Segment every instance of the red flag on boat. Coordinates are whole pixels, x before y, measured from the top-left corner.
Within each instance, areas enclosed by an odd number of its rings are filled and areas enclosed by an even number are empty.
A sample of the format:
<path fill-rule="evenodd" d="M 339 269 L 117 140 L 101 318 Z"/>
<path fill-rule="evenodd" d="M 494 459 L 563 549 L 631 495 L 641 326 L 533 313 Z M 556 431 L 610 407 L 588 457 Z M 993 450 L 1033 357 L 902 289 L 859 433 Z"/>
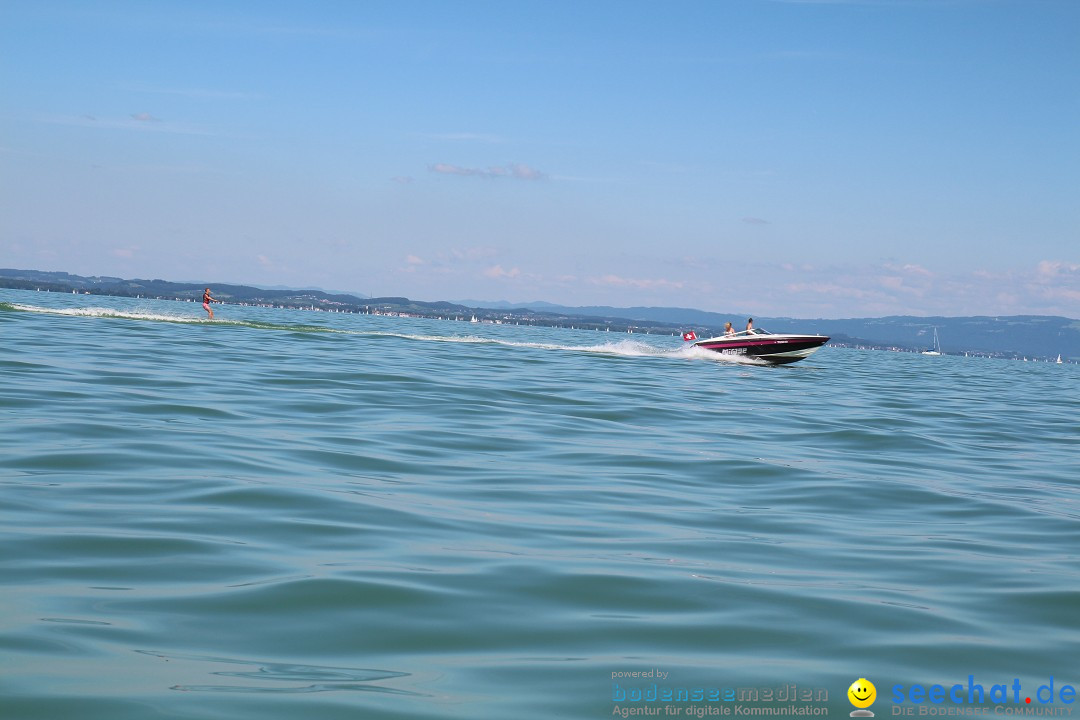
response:
<path fill-rule="evenodd" d="M 696 333 L 693 330 L 683 333 L 683 340 L 688 342 L 693 341 L 697 339 Z"/>

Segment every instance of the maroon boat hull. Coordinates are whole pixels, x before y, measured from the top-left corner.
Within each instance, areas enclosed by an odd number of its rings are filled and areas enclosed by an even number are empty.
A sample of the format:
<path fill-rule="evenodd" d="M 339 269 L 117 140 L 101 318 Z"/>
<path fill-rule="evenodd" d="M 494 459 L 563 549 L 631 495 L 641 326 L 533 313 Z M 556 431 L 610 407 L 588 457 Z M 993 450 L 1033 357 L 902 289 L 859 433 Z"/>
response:
<path fill-rule="evenodd" d="M 826 336 L 808 335 L 749 335 L 730 338 L 713 338 L 697 341 L 693 346 L 726 355 L 749 357 L 775 364 L 785 364 L 804 359 L 826 343 L 830 338 Z"/>

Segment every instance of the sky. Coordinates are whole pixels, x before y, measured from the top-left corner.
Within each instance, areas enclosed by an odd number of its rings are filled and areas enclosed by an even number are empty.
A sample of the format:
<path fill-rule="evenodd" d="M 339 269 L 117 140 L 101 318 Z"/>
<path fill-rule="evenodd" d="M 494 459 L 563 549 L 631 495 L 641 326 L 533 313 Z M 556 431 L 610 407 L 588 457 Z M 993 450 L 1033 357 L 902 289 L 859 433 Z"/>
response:
<path fill-rule="evenodd" d="M 674 306 L 753 315 L 818 318 L 1043 314 L 1080 318 L 1080 2 L 1069 0 L 310 0 L 304 2 L 0 0 L 0 267 L 179 281 L 301 287 L 428 300 L 540 300 L 567 305 Z"/>

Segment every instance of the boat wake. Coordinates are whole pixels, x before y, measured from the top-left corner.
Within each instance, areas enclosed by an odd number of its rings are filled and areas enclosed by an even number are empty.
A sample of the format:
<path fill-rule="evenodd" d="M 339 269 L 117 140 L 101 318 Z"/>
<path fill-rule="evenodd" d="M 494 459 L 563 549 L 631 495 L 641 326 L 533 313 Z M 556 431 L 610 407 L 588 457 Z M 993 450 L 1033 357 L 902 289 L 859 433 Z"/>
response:
<path fill-rule="evenodd" d="M 370 337 L 396 338 L 427 343 L 453 343 L 495 345 L 517 348 L 584 353 L 624 357 L 652 357 L 710 361 L 728 364 L 767 365 L 753 357 L 726 355 L 685 344 L 678 347 L 663 347 L 633 339 L 628 339 L 591 344 L 570 344 L 520 341 L 471 335 L 438 335 L 341 329 L 322 326 L 225 319 L 210 320 L 204 317 L 194 315 L 120 310 L 103 307 L 71 308 L 51 308 L 15 303 L 0 303 L 0 310 L 29 312 L 63 316 L 161 322 L 196 325 L 226 326 L 291 332 L 340 334 Z"/>
<path fill-rule="evenodd" d="M 206 317 L 182 314 L 173 314 L 118 310 L 104 307 L 70 308 L 51 308 L 15 303 L 0 303 L 0 309 L 66 316 L 163 322 L 184 324 L 226 326 L 297 332 L 346 333 L 350 332 L 323 326 L 293 324 L 269 323 L 265 322 L 225 319 L 210 320 Z"/>
<path fill-rule="evenodd" d="M 368 334 L 376 334 L 426 342 L 441 342 L 496 345 L 534 349 L 599 353 L 633 357 L 670 355 L 672 351 L 639 341 L 627 340 L 615 342 L 607 342 L 594 345 L 573 345 L 552 343 L 516 341 L 472 335 L 462 336 L 441 336 L 395 333 L 364 333 Z"/>
<path fill-rule="evenodd" d="M 79 317 L 121 318 L 125 319 L 146 320 L 183 323 L 191 323 L 206 322 L 201 318 L 188 315 L 151 313 L 124 311 L 101 307 L 71 308 L 49 308 L 17 303 L 3 303 L 0 307 L 13 310 L 46 314 Z"/>
<path fill-rule="evenodd" d="M 709 360 L 724 363 L 751 365 L 769 365 L 753 357 L 724 355 L 692 346 L 685 345 L 680 347 L 662 347 L 635 340 L 625 340 L 588 345 L 515 341 L 470 335 L 464 336 L 440 336 L 379 332 L 358 334 L 389 336 L 418 341 L 499 345 L 511 347 L 569 352 L 577 352 L 628 357 L 655 357 Z"/>

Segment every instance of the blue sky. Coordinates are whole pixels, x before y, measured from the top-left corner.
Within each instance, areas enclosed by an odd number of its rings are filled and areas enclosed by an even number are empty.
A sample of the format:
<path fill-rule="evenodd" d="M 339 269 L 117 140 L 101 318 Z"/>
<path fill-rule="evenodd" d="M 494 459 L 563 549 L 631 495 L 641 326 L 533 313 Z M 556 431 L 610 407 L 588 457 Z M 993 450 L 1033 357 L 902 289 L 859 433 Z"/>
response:
<path fill-rule="evenodd" d="M 0 2 L 0 266 L 118 276 L 324 288 L 423 299 L 545 300 L 562 304 L 675 305 L 722 312 L 832 318 L 886 315 L 1057 314 L 1080 319 L 1080 3 L 1073 0 L 595 0 L 215 2 L 38 2 Z"/>

